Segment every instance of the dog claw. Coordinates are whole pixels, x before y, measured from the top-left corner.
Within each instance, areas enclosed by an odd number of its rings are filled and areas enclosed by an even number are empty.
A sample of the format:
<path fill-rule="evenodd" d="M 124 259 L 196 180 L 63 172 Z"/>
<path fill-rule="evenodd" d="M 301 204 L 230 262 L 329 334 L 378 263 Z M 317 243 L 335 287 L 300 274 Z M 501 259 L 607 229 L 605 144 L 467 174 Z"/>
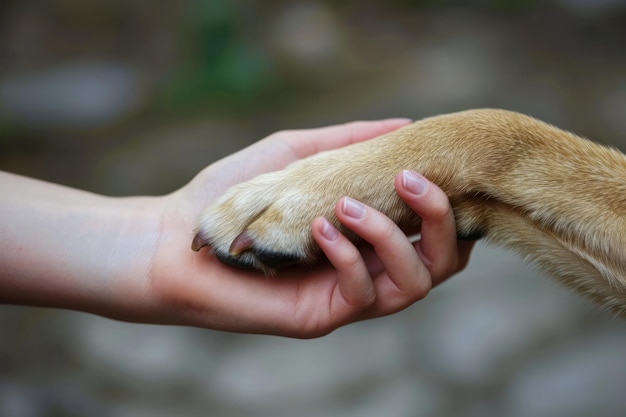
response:
<path fill-rule="evenodd" d="M 229 249 L 229 256 L 236 256 L 247 250 L 252 248 L 254 243 L 252 239 L 247 232 L 244 231 L 238 235 L 233 241 Z"/>
<path fill-rule="evenodd" d="M 198 232 L 195 236 L 192 242 L 191 247 L 192 250 L 197 252 L 198 251 L 202 248 L 206 246 L 209 246 L 207 240 L 202 236 L 201 232 Z"/>

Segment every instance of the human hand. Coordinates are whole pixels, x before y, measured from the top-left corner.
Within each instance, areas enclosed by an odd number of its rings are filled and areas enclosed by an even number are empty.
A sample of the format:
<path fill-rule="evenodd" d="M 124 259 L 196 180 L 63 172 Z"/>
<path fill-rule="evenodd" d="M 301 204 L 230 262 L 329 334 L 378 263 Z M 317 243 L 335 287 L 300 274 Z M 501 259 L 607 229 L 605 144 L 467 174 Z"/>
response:
<path fill-rule="evenodd" d="M 294 267 L 283 270 L 275 277 L 265 277 L 259 273 L 235 269 L 224 265 L 211 255 L 192 252 L 189 248 L 196 220 L 201 210 L 230 186 L 265 172 L 281 169 L 290 163 L 320 151 L 339 147 L 380 135 L 407 124 L 409 120 L 393 119 L 379 122 L 358 122 L 318 129 L 279 132 L 206 168 L 194 180 L 177 192 L 163 198 L 160 232 L 147 281 L 150 293 L 151 307 L 141 315 L 140 320 L 199 326 L 230 331 L 273 334 L 304 338 L 320 336 L 350 322 L 394 313 L 424 297 L 432 287 L 464 267 L 472 247 L 471 243 L 457 242 L 453 215 L 447 198 L 439 188 L 416 173 L 403 172 L 396 178 L 396 188 L 400 196 L 422 217 L 421 241 L 411 244 L 402 231 L 384 215 L 353 200 L 344 198 L 337 203 L 336 213 L 339 220 L 370 243 L 373 249 L 360 251 L 321 217 L 312 224 L 312 234 L 331 263 L 308 269 Z M 363 215 L 359 219 L 350 216 L 355 210 Z"/>

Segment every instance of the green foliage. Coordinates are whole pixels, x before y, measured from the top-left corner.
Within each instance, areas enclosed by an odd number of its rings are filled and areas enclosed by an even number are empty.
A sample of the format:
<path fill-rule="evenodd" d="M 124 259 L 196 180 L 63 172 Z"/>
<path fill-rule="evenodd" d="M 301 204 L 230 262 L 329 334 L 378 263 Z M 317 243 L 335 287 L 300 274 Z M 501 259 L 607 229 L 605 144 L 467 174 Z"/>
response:
<path fill-rule="evenodd" d="M 244 106 L 255 100 L 272 85 L 273 73 L 270 58 L 246 36 L 245 26 L 248 21 L 248 15 L 226 0 L 213 1 L 194 1 L 189 7 L 181 23 L 181 48 L 184 58 L 164 84 L 160 101 L 161 106 L 172 112 L 185 112 L 217 102 L 236 106 Z"/>

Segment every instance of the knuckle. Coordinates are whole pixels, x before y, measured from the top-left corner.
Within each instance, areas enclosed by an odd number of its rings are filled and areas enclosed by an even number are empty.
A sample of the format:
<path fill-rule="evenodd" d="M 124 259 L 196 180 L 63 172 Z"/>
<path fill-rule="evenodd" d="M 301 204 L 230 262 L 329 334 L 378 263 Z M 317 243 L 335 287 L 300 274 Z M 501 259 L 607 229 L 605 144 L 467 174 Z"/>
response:
<path fill-rule="evenodd" d="M 350 221 L 351 225 L 350 228 L 358 235 L 376 248 L 384 249 L 393 245 L 397 240 L 398 236 L 405 236 L 394 222 L 381 213 L 375 210 L 368 210 L 368 214 L 365 218 L 358 221 Z"/>
<path fill-rule="evenodd" d="M 407 250 L 411 245 L 410 243 L 402 231 L 392 221 L 388 220 L 376 226 L 377 227 L 366 240 L 371 244 L 378 255 L 382 258 L 386 258 L 393 257 L 393 254 Z"/>
<path fill-rule="evenodd" d="M 426 297 L 432 288 L 432 276 L 427 272 L 423 273 L 406 275 L 402 279 L 400 276 L 392 277 L 392 281 L 395 283 L 398 297 L 405 302 L 404 307 L 405 307 Z"/>
<path fill-rule="evenodd" d="M 434 198 L 430 201 L 430 205 L 427 213 L 425 213 L 428 218 L 432 220 L 439 220 L 444 219 L 450 215 L 452 209 L 447 197 L 439 196 L 439 198 Z"/>
<path fill-rule="evenodd" d="M 391 241 L 397 234 L 399 230 L 398 226 L 389 219 L 382 219 L 382 220 L 375 231 L 375 239 L 386 244 Z"/>
<path fill-rule="evenodd" d="M 314 339 L 326 335 L 335 328 L 328 319 L 312 311 L 308 305 L 303 305 L 296 301 L 293 307 L 293 310 L 290 315 L 293 319 L 293 327 L 289 333 L 289 337 L 294 337 L 300 339 Z"/>
<path fill-rule="evenodd" d="M 415 302 L 424 299 L 429 293 L 432 288 L 432 284 L 431 284 L 430 280 L 424 280 L 419 280 L 415 287 L 413 291 L 413 297 L 412 301 Z"/>
<path fill-rule="evenodd" d="M 352 249 L 347 250 L 343 257 L 341 261 L 341 268 L 345 270 L 354 270 L 361 267 L 363 260 L 361 255 L 359 251 L 355 248 L 350 248 Z"/>

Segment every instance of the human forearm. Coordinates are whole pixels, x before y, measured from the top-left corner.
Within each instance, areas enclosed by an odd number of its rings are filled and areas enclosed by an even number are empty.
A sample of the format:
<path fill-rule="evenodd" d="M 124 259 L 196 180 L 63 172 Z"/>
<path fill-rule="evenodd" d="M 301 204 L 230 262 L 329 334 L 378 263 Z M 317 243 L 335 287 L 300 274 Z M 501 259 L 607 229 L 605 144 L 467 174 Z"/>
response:
<path fill-rule="evenodd" d="M 367 218 L 345 225 L 374 245 L 386 245 L 385 253 L 358 250 L 346 237 L 324 238 L 318 223 L 312 229 L 320 246 L 331 262 L 314 267 L 285 270 L 270 280 L 256 273 L 227 267 L 210 254 L 192 252 L 190 246 L 199 212 L 229 187 L 265 172 L 282 169 L 290 163 L 315 153 L 340 147 L 385 133 L 408 123 L 403 119 L 351 123 L 319 129 L 279 132 L 205 168 L 191 181 L 176 192 L 164 197 L 111 198 L 0 172 L 0 302 L 56 307 L 80 310 L 128 321 L 189 325 L 228 331 L 275 334 L 296 337 L 320 336 L 352 321 L 397 312 L 425 294 L 420 286 L 397 284 L 403 282 L 437 282 L 442 280 L 441 273 L 431 276 L 430 268 L 448 275 L 463 266 L 470 248 L 457 248 L 451 209 L 447 219 L 428 219 L 435 201 L 447 198 L 434 184 L 429 188 L 440 196 L 430 195 L 411 205 L 422 218 L 422 226 L 439 225 L 434 242 L 425 229 L 418 252 L 399 228 L 373 208 Z M 418 274 L 412 269 L 399 272 L 397 266 L 421 263 L 420 254 L 437 253 Z"/>
<path fill-rule="evenodd" d="M 140 307 L 144 294 L 141 290 L 146 278 L 157 237 L 159 217 L 158 210 L 146 210 L 150 206 L 147 198 L 111 198 L 5 173 L 0 173 L 0 302 L 68 308 L 115 316 Z"/>

